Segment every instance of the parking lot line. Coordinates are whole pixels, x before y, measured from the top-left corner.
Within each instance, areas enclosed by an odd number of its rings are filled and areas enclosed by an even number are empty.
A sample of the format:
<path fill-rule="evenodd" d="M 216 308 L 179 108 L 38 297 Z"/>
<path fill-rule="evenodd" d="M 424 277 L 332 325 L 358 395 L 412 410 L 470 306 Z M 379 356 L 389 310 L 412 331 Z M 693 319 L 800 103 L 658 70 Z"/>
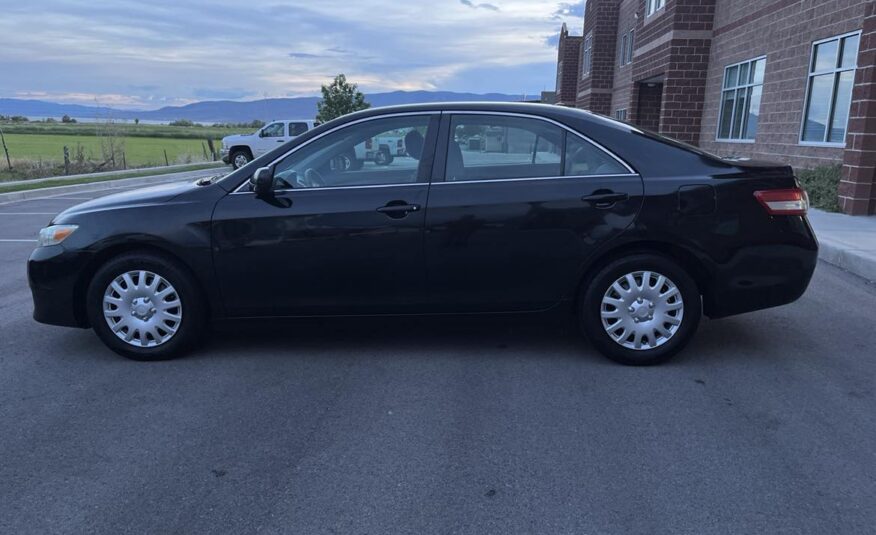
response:
<path fill-rule="evenodd" d="M 33 239 L 0 239 L 0 243 L 35 243 L 39 240 Z"/>
<path fill-rule="evenodd" d="M 57 215 L 57 212 L 0 212 L 0 216 L 25 216 L 46 215 Z"/>

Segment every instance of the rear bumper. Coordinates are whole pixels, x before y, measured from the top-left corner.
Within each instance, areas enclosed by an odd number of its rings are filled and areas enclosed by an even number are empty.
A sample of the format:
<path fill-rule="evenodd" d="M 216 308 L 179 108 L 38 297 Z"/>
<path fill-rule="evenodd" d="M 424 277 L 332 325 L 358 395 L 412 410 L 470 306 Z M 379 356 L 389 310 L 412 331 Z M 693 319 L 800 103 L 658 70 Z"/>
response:
<path fill-rule="evenodd" d="M 818 244 L 805 218 L 800 218 L 802 225 L 795 225 L 797 231 L 788 237 L 788 243 L 750 246 L 739 249 L 728 262 L 721 264 L 714 275 L 710 292 L 704 296 L 704 311 L 707 316 L 717 318 L 788 304 L 800 298 L 807 289 L 817 264 L 818 254 Z"/>
<path fill-rule="evenodd" d="M 34 303 L 34 311 L 33 316 L 36 321 L 47 324 L 74 327 L 89 327 L 84 308 L 84 288 L 77 287 L 80 275 L 88 264 L 89 254 L 78 252 L 68 252 L 58 245 L 49 247 L 40 247 L 34 250 L 28 262 L 28 279 Z"/>

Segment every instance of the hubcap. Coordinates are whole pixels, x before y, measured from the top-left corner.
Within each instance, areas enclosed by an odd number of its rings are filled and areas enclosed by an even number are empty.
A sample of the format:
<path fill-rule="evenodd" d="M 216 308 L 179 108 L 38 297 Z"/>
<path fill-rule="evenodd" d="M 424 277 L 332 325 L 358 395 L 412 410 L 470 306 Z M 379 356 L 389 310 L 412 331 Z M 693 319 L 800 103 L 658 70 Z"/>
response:
<path fill-rule="evenodd" d="M 680 290 L 670 279 L 660 273 L 649 271 L 638 271 L 621 276 L 606 291 L 602 300 L 600 313 L 604 329 L 615 342 L 628 349 L 645 350 L 656 348 L 666 343 L 675 335 L 682 323 L 684 306 Z"/>
<path fill-rule="evenodd" d="M 141 347 L 154 347 L 164 344 L 174 336 L 180 327 L 182 316 L 182 305 L 179 295 L 173 286 L 161 276 L 149 271 L 140 270 L 127 272 L 114 279 L 107 287 L 103 299 L 103 313 L 108 326 L 117 337 L 131 345 Z"/>
<path fill-rule="evenodd" d="M 244 166 L 248 163 L 248 159 L 245 155 L 241 154 L 237 154 L 239 155 L 235 156 L 234 161 L 235 167 L 239 168 Z"/>

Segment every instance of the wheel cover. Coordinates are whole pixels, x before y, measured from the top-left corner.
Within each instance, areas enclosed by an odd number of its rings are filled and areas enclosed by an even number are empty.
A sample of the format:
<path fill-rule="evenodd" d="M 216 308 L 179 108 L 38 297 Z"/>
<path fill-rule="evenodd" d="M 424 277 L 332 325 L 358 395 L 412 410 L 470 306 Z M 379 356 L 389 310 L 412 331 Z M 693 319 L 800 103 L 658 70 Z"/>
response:
<path fill-rule="evenodd" d="M 242 154 L 239 154 L 234 157 L 234 161 L 235 167 L 239 168 L 245 166 L 249 161 L 246 155 Z"/>
<path fill-rule="evenodd" d="M 140 270 L 127 272 L 115 278 L 106 288 L 103 299 L 103 315 L 112 332 L 120 339 L 130 345 L 138 347 L 155 347 L 165 344 L 177 333 L 182 321 L 182 304 L 178 292 L 166 279 L 151 271 Z"/>
<path fill-rule="evenodd" d="M 649 271 L 636 271 L 619 277 L 606 291 L 601 302 L 600 311 L 602 324 L 607 334 L 618 344 L 626 348 L 636 350 L 650 350 L 665 344 L 676 334 L 683 321 L 684 305 L 680 289 L 667 277 L 657 272 Z"/>

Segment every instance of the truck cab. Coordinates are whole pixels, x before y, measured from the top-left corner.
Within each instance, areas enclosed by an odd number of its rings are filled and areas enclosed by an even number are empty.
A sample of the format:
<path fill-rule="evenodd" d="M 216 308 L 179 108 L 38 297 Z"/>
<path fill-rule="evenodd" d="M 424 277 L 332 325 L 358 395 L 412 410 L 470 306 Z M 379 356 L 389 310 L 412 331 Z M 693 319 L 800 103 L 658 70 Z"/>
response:
<path fill-rule="evenodd" d="M 234 169 L 240 168 L 259 156 L 268 152 L 281 144 L 314 128 L 316 124 L 313 120 L 278 120 L 270 122 L 260 129 L 252 134 L 234 135 L 228 136 L 222 139 L 221 155 L 223 162 L 232 165 Z"/>

